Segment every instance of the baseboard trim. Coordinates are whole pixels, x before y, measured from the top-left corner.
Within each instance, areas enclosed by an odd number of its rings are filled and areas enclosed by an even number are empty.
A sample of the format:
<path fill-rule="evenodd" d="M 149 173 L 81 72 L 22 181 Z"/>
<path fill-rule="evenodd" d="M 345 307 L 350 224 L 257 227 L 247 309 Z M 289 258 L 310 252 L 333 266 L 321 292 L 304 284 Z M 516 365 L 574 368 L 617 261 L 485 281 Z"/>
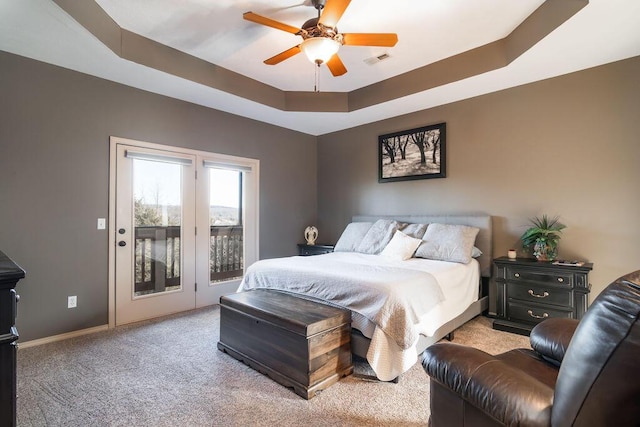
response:
<path fill-rule="evenodd" d="M 100 326 L 94 327 L 70 332 L 61 334 L 23 342 L 19 342 L 19 348 L 27 348 L 64 340 L 71 338 L 77 337 L 94 333 L 108 330 L 110 326 L 106 325 L 102 325 Z"/>

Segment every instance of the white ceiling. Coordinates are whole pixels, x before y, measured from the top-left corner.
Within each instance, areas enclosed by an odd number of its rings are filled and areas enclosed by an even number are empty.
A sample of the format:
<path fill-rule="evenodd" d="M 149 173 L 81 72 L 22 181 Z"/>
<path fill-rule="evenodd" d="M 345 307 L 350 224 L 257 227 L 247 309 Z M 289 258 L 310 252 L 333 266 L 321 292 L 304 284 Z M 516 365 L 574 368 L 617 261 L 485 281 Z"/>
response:
<path fill-rule="evenodd" d="M 242 20 L 242 12 L 250 11 L 299 28 L 306 20 L 317 16 L 317 10 L 299 0 L 218 1 L 206 0 L 193 0 L 177 2 L 173 0 L 97 0 L 98 4 L 123 28 L 283 90 L 308 91 L 313 90 L 314 66 L 302 53 L 275 66 L 263 65 L 264 60 L 301 42 L 302 37 Z M 389 32 L 398 34 L 399 42 L 392 48 L 343 46 L 339 53 L 348 70 L 346 75 L 336 78 L 331 76 L 325 66 L 321 68 L 321 87 L 323 91 L 350 91 L 474 48 L 504 37 L 545 1 L 543 0 L 487 0 L 470 2 L 466 0 L 353 0 L 337 25 L 341 32 Z M 392 57 L 374 66 L 368 65 L 363 60 L 387 53 Z M 455 31 L 447 31 L 446 27 L 454 27 Z"/>
<path fill-rule="evenodd" d="M 594 0 L 532 48 L 506 67 L 384 103 L 346 113 L 288 112 L 263 105 L 120 58 L 50 0 L 0 0 L 0 49 L 9 52 L 157 93 L 314 135 L 319 135 L 619 60 L 640 55 L 640 0 Z M 251 11 L 297 27 L 317 13 L 308 0 L 262 0 L 246 1 L 224 0 L 95 0 L 120 27 L 284 91 L 313 91 L 315 68 L 301 53 L 275 66 L 264 65 L 262 61 L 301 42 L 299 36 L 242 20 L 242 12 Z M 320 70 L 320 90 L 324 92 L 348 92 L 398 75 L 505 37 L 545 0 L 353 0 L 338 23 L 339 32 L 396 32 L 399 38 L 398 44 L 391 48 L 343 46 L 339 53 L 349 73 L 333 78 L 324 65 Z M 389 59 L 370 65 L 364 61 L 384 53 L 390 55 Z"/>

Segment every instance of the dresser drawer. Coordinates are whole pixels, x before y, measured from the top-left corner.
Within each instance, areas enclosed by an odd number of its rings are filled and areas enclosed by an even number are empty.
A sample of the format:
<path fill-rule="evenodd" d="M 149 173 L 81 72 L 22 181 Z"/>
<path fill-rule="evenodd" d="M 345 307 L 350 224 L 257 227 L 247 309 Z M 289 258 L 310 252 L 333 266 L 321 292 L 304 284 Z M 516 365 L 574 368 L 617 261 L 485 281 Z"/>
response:
<path fill-rule="evenodd" d="M 553 307 L 541 305 L 523 303 L 515 301 L 510 301 L 508 304 L 508 319 L 516 321 L 521 321 L 536 324 L 548 318 L 573 318 L 573 311 L 563 310 L 558 307 Z"/>
<path fill-rule="evenodd" d="M 569 287 L 573 287 L 573 280 L 574 276 L 571 272 L 563 271 L 550 271 L 539 269 L 535 269 L 519 268 L 517 265 L 512 267 L 508 267 L 506 273 L 506 280 L 519 282 L 522 281 L 529 282 L 533 281 L 543 283 L 562 285 Z"/>
<path fill-rule="evenodd" d="M 571 308 L 573 304 L 573 295 L 571 290 L 558 287 L 539 285 L 535 283 L 507 283 L 507 290 L 509 298 L 546 305 L 549 304 L 556 305 L 568 308 Z"/>

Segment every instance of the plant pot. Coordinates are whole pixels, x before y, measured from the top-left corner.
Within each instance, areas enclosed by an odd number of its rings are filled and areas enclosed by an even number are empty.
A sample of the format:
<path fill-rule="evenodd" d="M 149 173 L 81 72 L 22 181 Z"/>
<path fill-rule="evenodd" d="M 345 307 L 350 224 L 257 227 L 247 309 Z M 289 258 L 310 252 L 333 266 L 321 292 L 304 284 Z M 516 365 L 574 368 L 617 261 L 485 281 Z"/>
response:
<path fill-rule="evenodd" d="M 552 261 L 556 259 L 557 255 L 557 243 L 555 246 L 547 241 L 537 241 L 534 245 L 533 251 L 533 255 L 535 256 L 538 261 Z"/>

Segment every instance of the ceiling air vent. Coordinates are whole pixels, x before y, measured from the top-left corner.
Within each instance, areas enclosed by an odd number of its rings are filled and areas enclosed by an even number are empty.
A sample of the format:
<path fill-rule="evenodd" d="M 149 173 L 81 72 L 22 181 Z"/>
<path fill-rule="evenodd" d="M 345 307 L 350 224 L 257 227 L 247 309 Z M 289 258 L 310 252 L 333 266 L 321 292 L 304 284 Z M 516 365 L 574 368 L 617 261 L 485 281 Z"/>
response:
<path fill-rule="evenodd" d="M 388 53 L 385 53 L 381 54 L 381 55 L 365 59 L 364 62 L 370 65 L 373 65 L 378 63 L 391 57 Z"/>

